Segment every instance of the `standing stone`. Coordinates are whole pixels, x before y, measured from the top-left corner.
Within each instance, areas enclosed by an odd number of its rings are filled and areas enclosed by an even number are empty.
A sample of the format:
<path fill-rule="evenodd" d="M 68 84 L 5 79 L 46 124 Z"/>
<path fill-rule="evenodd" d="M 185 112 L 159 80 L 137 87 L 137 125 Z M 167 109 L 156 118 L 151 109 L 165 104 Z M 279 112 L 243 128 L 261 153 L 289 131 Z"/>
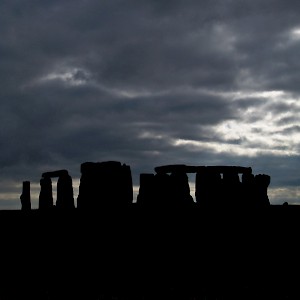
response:
<path fill-rule="evenodd" d="M 188 177 L 186 173 L 182 171 L 175 171 L 170 174 L 170 190 L 172 205 L 178 206 L 194 204 L 194 200 L 190 194 L 190 189 L 188 179 Z"/>
<path fill-rule="evenodd" d="M 46 209 L 52 209 L 53 207 L 53 203 L 52 186 L 52 182 L 50 177 L 42 177 L 40 180 L 40 185 L 39 204 L 39 209 L 45 210 Z"/>
<path fill-rule="evenodd" d="M 61 175 L 60 175 L 57 182 L 57 194 L 56 207 L 60 209 L 71 209 L 75 208 L 73 191 L 72 180 L 71 176 L 69 174 L 65 173 Z"/>
<path fill-rule="evenodd" d="M 99 197 L 98 193 L 97 170 L 96 163 L 90 162 L 86 162 L 81 164 L 81 169 L 80 167 L 81 175 L 79 187 L 79 193 L 77 199 L 77 208 L 80 209 L 85 209 L 92 208 L 96 205 L 97 201 L 98 196 Z"/>
<path fill-rule="evenodd" d="M 137 197 L 137 203 L 142 205 L 146 205 L 153 204 L 155 200 L 154 198 L 155 196 L 155 189 L 154 174 L 150 173 L 141 173 L 140 176 L 139 193 Z"/>
<path fill-rule="evenodd" d="M 261 207 L 268 206 L 271 204 L 270 203 L 267 192 L 269 184 L 270 184 L 271 177 L 269 175 L 263 174 L 257 174 L 259 175 L 255 175 L 254 182 L 255 182 L 254 186 L 255 186 L 254 190 L 255 196 L 254 202 L 255 200 L 255 205 Z"/>
<path fill-rule="evenodd" d="M 170 193 L 171 189 L 171 182 L 170 175 L 165 173 L 156 173 L 154 177 L 154 184 L 155 188 L 154 193 L 154 204 L 157 205 L 165 207 L 170 206 L 172 203 L 172 194 Z"/>
<path fill-rule="evenodd" d="M 22 210 L 26 211 L 31 210 L 31 202 L 30 185 L 30 181 L 23 181 L 23 184 L 22 193 L 20 197 L 21 203 L 21 210 Z"/>

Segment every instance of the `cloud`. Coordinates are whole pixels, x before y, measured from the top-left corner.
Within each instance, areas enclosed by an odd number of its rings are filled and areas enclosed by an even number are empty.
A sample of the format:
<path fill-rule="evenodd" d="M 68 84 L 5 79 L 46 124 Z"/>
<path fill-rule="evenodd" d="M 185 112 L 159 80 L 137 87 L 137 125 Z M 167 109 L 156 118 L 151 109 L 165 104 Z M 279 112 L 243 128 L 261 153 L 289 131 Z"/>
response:
<path fill-rule="evenodd" d="M 153 172 L 155 166 L 170 163 L 182 163 L 200 165 L 227 164 L 252 166 L 258 172 L 271 174 L 273 188 L 285 190 L 297 186 L 300 179 L 296 168 L 299 158 L 299 61 L 299 23 L 298 2 L 268 1 L 185 1 L 108 1 L 69 1 L 25 2 L 3 1 L 0 16 L 0 97 L 1 147 L 0 160 L 1 180 L 14 182 L 10 187 L 12 195 L 17 194 L 21 180 L 31 180 L 37 184 L 42 172 L 55 169 L 67 168 L 77 181 L 80 176 L 80 164 L 85 161 L 119 160 L 131 165 L 136 187 L 141 172 Z M 2 198 L 11 197 L 3 183 Z"/>

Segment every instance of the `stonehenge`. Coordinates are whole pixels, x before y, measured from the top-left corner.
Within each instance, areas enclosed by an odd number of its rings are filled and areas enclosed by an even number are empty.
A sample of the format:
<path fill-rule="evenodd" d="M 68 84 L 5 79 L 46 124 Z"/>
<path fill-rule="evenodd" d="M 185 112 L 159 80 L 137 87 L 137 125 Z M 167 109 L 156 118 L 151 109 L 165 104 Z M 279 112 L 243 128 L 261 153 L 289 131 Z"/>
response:
<path fill-rule="evenodd" d="M 192 166 L 180 164 L 158 166 L 154 168 L 155 173 L 141 173 L 138 194 L 135 202 L 139 205 L 155 205 L 168 207 L 179 206 L 223 207 L 262 207 L 269 206 L 268 189 L 271 179 L 269 175 L 263 174 L 253 175 L 251 167 L 231 166 Z M 118 161 L 105 161 L 101 162 L 85 162 L 81 164 L 80 169 L 81 174 L 77 202 L 77 208 L 81 209 L 94 210 L 104 207 L 122 207 L 133 203 L 133 186 L 131 170 L 130 166 Z M 48 210 L 53 208 L 64 209 L 74 209 L 75 205 L 72 182 L 72 178 L 66 169 L 43 173 L 40 180 L 39 209 Z M 20 197 L 22 210 L 31 210 L 30 193 L 30 181 L 24 181 L 22 193 Z M 195 197 L 191 196 L 188 173 L 195 173 Z M 54 204 L 52 190 L 52 178 L 57 178 L 57 198 Z"/>

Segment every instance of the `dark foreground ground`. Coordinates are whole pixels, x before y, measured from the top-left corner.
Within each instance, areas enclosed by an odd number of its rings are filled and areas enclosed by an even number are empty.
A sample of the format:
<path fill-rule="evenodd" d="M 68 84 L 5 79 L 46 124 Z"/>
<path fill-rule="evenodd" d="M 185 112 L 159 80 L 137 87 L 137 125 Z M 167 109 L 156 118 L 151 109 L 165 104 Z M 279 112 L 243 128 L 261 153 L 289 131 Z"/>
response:
<path fill-rule="evenodd" d="M 300 299 L 300 260 L 299 256 L 300 216 L 300 206 L 273 206 L 261 210 L 231 209 L 214 210 L 195 207 L 177 209 L 147 208 L 134 206 L 121 209 L 105 208 L 98 211 L 82 212 L 75 210 L 71 212 L 52 211 L 48 213 L 36 210 L 26 213 L 22 211 L 0 211 L 0 299 L 179 299 Z"/>

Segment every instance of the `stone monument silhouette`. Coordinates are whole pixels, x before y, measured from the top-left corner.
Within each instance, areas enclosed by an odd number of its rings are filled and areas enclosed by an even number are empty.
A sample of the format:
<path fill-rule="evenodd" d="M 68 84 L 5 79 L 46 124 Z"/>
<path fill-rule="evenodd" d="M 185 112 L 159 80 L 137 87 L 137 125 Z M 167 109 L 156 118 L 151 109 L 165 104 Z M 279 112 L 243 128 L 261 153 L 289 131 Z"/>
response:
<path fill-rule="evenodd" d="M 265 174 L 253 175 L 251 167 L 231 166 L 191 166 L 180 164 L 175 165 L 167 165 L 156 167 L 155 170 L 156 174 L 148 173 L 140 174 L 140 182 L 139 193 L 137 197 L 137 203 L 145 205 L 149 204 L 162 205 L 181 205 L 192 204 L 194 201 L 190 194 L 190 190 L 188 180 L 187 173 L 196 173 L 195 184 L 195 198 L 197 206 L 206 207 L 224 208 L 227 207 L 233 208 L 244 207 L 261 207 L 270 205 L 267 190 L 270 183 L 270 176 Z M 242 181 L 238 174 L 242 174 Z"/>
<path fill-rule="evenodd" d="M 58 170 L 56 171 L 46 172 L 42 174 L 42 179 L 41 177 L 40 184 L 41 188 L 39 198 L 39 209 L 50 209 L 54 207 L 66 210 L 75 208 L 74 197 L 73 192 L 72 179 L 67 170 Z M 54 177 L 58 177 L 57 186 L 57 199 L 55 205 L 54 205 L 53 201 L 52 186 L 52 182 L 51 178 L 56 178 Z"/>
<path fill-rule="evenodd" d="M 31 200 L 30 185 L 30 181 L 23 181 L 23 184 L 22 193 L 20 197 L 21 203 L 21 210 L 26 211 L 31 210 Z"/>
<path fill-rule="evenodd" d="M 133 200 L 133 188 L 131 171 L 130 166 L 117 161 L 107 161 L 103 162 L 86 162 L 81 164 L 81 175 L 79 189 L 79 193 L 77 199 L 77 209 L 85 209 L 89 210 L 98 209 L 105 206 L 118 207 L 131 204 Z"/>

